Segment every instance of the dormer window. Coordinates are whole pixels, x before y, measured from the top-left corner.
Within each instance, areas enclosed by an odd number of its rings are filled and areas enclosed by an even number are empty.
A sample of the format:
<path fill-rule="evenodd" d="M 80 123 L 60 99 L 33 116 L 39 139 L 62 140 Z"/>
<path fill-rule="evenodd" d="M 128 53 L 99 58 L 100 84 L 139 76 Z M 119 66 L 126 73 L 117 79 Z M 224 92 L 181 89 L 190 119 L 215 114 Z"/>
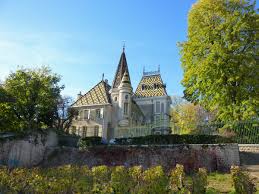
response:
<path fill-rule="evenodd" d="M 142 90 L 145 90 L 145 85 L 143 83 L 142 88 Z"/>

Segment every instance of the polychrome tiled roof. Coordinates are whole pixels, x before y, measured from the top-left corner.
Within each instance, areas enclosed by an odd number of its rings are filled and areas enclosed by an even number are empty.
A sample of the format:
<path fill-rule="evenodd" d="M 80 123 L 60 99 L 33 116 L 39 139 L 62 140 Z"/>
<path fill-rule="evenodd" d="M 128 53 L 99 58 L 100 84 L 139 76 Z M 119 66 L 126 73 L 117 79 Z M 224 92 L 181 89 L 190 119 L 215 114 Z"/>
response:
<path fill-rule="evenodd" d="M 107 104 L 111 103 L 111 101 L 109 91 L 111 87 L 109 84 L 104 81 L 101 81 L 89 91 L 84 95 L 77 100 L 72 106 L 83 106 L 92 105 Z"/>
<path fill-rule="evenodd" d="M 122 79 L 125 72 L 125 70 L 128 74 L 129 75 L 128 67 L 126 57 L 124 50 L 123 51 L 121 55 L 120 59 L 115 75 L 112 86 L 112 88 L 118 88 L 118 87 L 120 84 Z"/>
<path fill-rule="evenodd" d="M 150 97 L 161 96 L 165 96 L 167 95 L 166 88 L 165 84 L 163 82 L 160 74 L 155 74 L 157 75 L 153 75 L 143 76 L 137 88 L 134 96 L 137 97 L 141 98 L 142 97 Z"/>

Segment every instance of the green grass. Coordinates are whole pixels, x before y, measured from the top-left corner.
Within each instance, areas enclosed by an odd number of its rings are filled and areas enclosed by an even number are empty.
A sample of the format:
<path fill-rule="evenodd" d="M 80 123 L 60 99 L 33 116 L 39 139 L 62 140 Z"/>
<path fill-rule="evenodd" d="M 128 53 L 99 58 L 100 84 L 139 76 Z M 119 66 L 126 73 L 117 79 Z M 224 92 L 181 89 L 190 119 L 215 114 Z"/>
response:
<path fill-rule="evenodd" d="M 208 181 L 207 194 L 217 194 L 222 193 L 235 194 L 235 193 L 231 177 L 231 174 L 226 174 L 215 172 L 214 173 L 210 173 L 208 176 Z M 256 185 L 257 190 L 256 194 L 259 194 L 259 183 L 257 180 Z"/>
<path fill-rule="evenodd" d="M 234 190 L 232 182 L 231 175 L 229 174 L 214 173 L 210 173 L 208 176 L 208 193 L 214 194 L 212 193 L 233 193 Z"/>

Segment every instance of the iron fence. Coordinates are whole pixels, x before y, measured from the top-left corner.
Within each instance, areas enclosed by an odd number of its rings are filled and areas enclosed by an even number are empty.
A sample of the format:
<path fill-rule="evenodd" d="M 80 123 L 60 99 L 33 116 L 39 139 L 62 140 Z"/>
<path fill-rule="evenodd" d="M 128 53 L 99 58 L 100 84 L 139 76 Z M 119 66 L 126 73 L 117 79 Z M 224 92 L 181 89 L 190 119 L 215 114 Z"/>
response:
<path fill-rule="evenodd" d="M 231 137 L 235 140 L 234 141 L 240 144 L 259 144 L 259 121 L 241 121 L 243 122 L 225 123 L 211 123 L 199 125 L 198 124 L 197 129 L 198 133 L 212 135 L 223 135 Z"/>

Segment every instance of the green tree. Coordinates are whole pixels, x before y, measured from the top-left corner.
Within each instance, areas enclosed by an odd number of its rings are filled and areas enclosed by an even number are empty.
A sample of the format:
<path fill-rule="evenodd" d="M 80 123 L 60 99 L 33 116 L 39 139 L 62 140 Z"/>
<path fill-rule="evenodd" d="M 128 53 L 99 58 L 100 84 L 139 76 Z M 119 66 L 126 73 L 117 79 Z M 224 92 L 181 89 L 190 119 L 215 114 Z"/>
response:
<path fill-rule="evenodd" d="M 54 120 L 54 116 L 57 104 L 60 97 L 60 93 L 63 87 L 58 85 L 60 78 L 58 75 L 52 73 L 50 69 L 46 67 L 35 69 L 19 69 L 15 72 L 10 74 L 5 81 L 1 90 L 4 97 L 8 96 L 7 101 L 5 97 L 0 103 L 0 115 L 4 116 L 0 124 L 0 130 L 21 130 L 34 129 L 48 127 L 52 127 Z"/>
<path fill-rule="evenodd" d="M 187 41 L 180 44 L 181 52 L 181 61 L 184 72 L 184 76 L 182 83 L 185 88 L 184 94 L 186 99 L 192 102 L 199 103 L 208 110 L 213 111 L 217 110 L 217 120 L 230 121 L 258 118 L 259 110 L 259 66 L 256 61 L 258 54 L 258 45 L 256 45 L 256 36 L 258 29 L 256 22 L 258 18 L 255 8 L 255 3 L 247 0 L 200 0 L 192 6 L 188 16 L 188 37 Z"/>

